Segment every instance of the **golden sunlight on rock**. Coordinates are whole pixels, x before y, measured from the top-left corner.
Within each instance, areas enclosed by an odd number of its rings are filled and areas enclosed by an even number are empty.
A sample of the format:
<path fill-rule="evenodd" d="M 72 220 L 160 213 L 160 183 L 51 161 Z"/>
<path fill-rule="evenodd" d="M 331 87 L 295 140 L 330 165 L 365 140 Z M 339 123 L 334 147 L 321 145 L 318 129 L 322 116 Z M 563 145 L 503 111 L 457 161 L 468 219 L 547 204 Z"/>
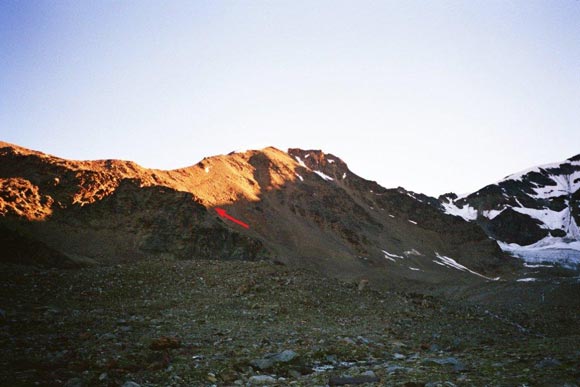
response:
<path fill-rule="evenodd" d="M 8 178 L 6 179 L 0 179 L 0 215 L 4 216 L 13 215 L 25 218 L 31 221 L 36 221 L 44 219 L 52 214 L 52 207 L 54 200 L 49 195 L 41 195 L 39 188 L 26 179 L 18 178 Z"/>

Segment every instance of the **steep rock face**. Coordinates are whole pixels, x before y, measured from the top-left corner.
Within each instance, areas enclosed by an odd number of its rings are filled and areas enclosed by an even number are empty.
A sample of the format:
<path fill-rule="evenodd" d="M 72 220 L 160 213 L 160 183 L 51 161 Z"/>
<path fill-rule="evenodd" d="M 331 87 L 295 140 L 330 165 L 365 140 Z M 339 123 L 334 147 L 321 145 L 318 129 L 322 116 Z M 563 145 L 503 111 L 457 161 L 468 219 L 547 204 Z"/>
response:
<path fill-rule="evenodd" d="M 444 211 L 478 223 L 490 236 L 499 241 L 504 250 L 533 261 L 540 260 L 549 260 L 558 261 L 560 256 L 566 261 L 580 260 L 580 231 L 578 226 L 580 222 L 580 154 L 562 162 L 535 167 L 506 177 L 497 183 L 489 185 L 474 193 L 461 197 L 451 194 L 440 197 L 440 204 Z M 562 256 L 562 250 L 571 250 Z"/>
<path fill-rule="evenodd" d="M 387 189 L 353 174 L 340 158 L 320 151 L 294 149 L 284 152 L 274 148 L 209 157 L 190 167 L 170 171 L 150 170 L 126 161 L 68 161 L 8 144 L 0 144 L 0 222 L 10 229 L 29 236 L 73 260 L 101 262 L 114 262 L 158 256 L 183 259 L 253 259 L 266 258 L 302 267 L 309 267 L 333 276 L 350 279 L 365 278 L 388 284 L 400 281 L 446 281 L 452 278 L 465 281 L 483 278 L 496 272 L 504 261 L 497 245 L 476 225 L 443 213 L 432 205 L 435 199 L 398 189 Z M 249 224 L 247 229 L 217 215 L 215 208 L 224 209 L 229 215 Z"/>

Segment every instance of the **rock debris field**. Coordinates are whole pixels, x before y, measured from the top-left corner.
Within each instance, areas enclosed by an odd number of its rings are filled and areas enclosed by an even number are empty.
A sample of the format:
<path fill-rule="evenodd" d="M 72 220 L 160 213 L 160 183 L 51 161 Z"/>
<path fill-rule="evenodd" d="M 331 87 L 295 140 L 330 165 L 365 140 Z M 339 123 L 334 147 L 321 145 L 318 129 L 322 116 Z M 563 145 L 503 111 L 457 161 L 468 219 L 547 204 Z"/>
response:
<path fill-rule="evenodd" d="M 38 268 L 3 264 L 0 273 L 0 384 L 8 386 L 25 385 L 60 386 L 328 386 L 350 385 L 373 386 L 580 386 L 580 342 L 578 309 L 556 306 L 537 314 L 532 307 L 515 302 L 493 307 L 434 292 L 422 294 L 412 292 L 377 290 L 359 283 L 347 283 L 268 262 L 147 260 L 134 263 L 69 270 Z M 519 290 L 535 285 L 519 283 Z"/>

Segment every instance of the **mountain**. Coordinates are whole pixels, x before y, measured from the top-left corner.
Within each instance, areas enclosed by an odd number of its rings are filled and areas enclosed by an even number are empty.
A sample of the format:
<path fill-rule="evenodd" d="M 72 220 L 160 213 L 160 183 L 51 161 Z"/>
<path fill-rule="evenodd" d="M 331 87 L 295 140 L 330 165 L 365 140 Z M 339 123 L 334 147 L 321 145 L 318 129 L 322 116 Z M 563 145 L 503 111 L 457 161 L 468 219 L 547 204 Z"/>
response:
<path fill-rule="evenodd" d="M 60 256 L 46 263 L 68 260 L 67 264 L 106 264 L 156 257 L 172 259 L 267 259 L 282 264 L 315 270 L 334 277 L 350 280 L 365 279 L 382 286 L 419 282 L 438 283 L 451 280 L 467 282 L 491 280 L 511 262 L 477 224 L 443 213 L 433 205 L 436 199 L 411 193 L 403 189 L 387 189 L 353 174 L 339 157 L 316 150 L 290 149 L 286 152 L 271 147 L 263 149 L 209 157 L 190 167 L 167 171 L 144 168 L 132 162 L 116 160 L 78 161 L 67 160 L 6 143 L 0 143 L 0 226 L 12 233 L 12 239 L 35 241 Z M 248 229 L 219 215 L 218 209 L 247 224 Z M 43 262 L 40 256 L 30 258 L 34 263 Z"/>
<path fill-rule="evenodd" d="M 536 167 L 510 175 L 496 183 L 488 185 L 481 189 L 468 195 L 458 196 L 454 194 L 447 194 L 440 197 L 440 208 L 445 212 L 479 224 L 488 235 L 497 241 L 504 251 L 532 262 L 548 261 L 561 263 L 565 265 L 574 265 L 580 263 L 580 168 L 580 154 L 562 162 L 549 164 Z"/>

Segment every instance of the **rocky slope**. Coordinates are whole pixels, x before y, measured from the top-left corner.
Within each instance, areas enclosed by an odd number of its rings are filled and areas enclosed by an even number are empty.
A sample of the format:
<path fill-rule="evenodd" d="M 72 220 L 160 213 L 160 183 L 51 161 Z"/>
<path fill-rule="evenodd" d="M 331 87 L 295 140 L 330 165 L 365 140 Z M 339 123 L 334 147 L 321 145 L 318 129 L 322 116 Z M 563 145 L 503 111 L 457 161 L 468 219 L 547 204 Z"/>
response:
<path fill-rule="evenodd" d="M 190 167 L 169 171 L 145 169 L 132 162 L 115 160 L 83 161 L 66 160 L 6 143 L 0 143 L 0 225 L 21 238 L 41 243 L 70 262 L 112 263 L 154 257 L 189 259 L 209 258 L 254 260 L 264 258 L 290 265 L 311 268 L 332 276 L 347 279 L 365 279 L 387 286 L 399 283 L 490 280 L 506 262 L 497 245 L 475 224 L 442 213 L 423 196 L 418 196 L 401 189 L 387 189 L 353 174 L 340 158 L 319 151 L 294 149 L 284 152 L 274 148 L 210 157 Z M 250 226 L 246 228 L 217 215 L 217 207 Z M 33 261 L 43 261 L 41 255 Z"/>
<path fill-rule="evenodd" d="M 498 182 L 487 186 L 471 194 L 459 197 L 453 194 L 444 195 L 439 198 L 441 207 L 446 213 L 459 216 L 466 220 L 477 222 L 488 235 L 499 241 L 501 247 L 506 251 L 530 261 L 552 261 L 573 265 L 580 262 L 580 170 L 580 154 L 562 162 L 539 166 L 508 176 Z"/>

